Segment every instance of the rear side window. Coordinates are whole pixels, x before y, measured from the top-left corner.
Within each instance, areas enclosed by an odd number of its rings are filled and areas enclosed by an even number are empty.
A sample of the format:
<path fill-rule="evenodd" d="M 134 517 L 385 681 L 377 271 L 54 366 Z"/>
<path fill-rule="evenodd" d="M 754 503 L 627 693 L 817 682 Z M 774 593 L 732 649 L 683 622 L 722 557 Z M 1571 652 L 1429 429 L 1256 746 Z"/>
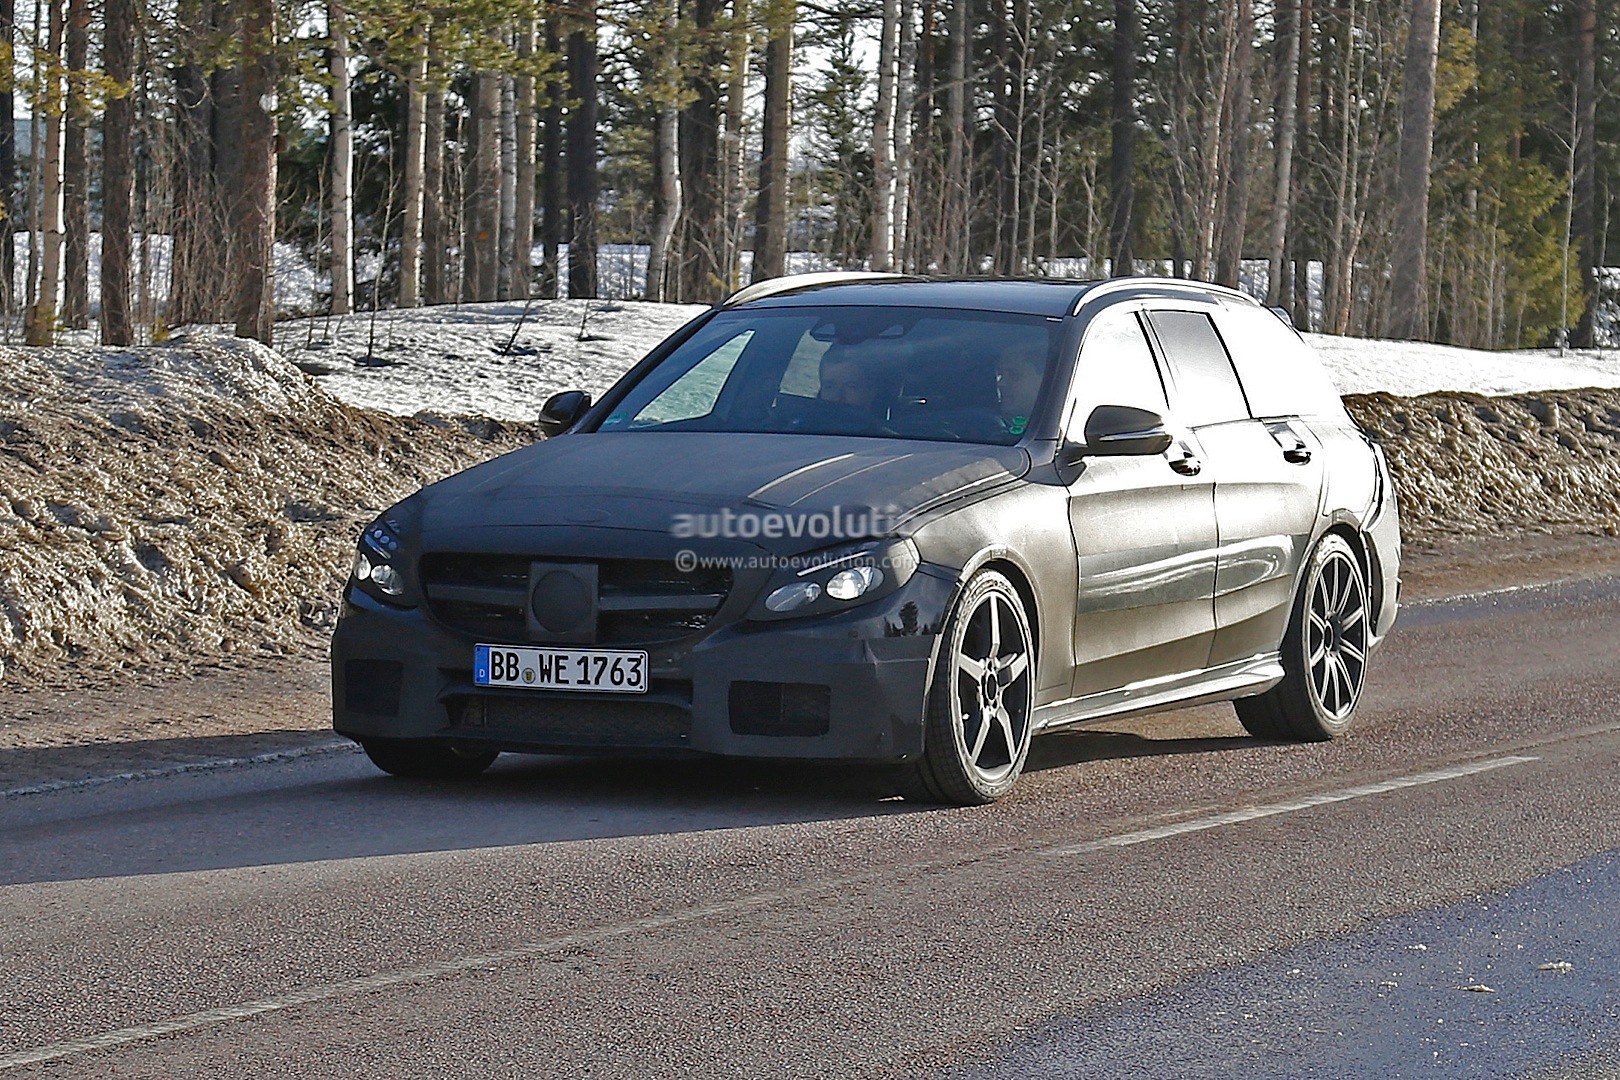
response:
<path fill-rule="evenodd" d="M 1250 413 L 1231 361 L 1210 317 L 1200 312 L 1180 311 L 1154 311 L 1149 315 L 1163 349 L 1177 390 L 1176 413 L 1182 423 L 1194 427 L 1249 418 Z"/>
<path fill-rule="evenodd" d="M 1272 312 L 1250 305 L 1232 305 L 1222 310 L 1216 318 L 1254 415 L 1260 417 L 1291 416 L 1344 416 L 1342 400 L 1313 351 Z"/>

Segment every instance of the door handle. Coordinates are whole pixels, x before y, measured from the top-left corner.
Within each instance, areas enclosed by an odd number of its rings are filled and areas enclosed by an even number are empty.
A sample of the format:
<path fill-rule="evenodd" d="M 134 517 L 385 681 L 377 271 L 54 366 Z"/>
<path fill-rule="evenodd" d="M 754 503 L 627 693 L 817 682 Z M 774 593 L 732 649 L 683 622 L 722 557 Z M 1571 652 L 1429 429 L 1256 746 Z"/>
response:
<path fill-rule="evenodd" d="M 1303 444 L 1283 451 L 1283 459 L 1290 463 L 1302 465 L 1311 462 L 1312 456 L 1310 449 Z"/>
<path fill-rule="evenodd" d="M 1179 474 L 1186 476 L 1195 476 L 1201 472 L 1201 462 L 1191 451 L 1183 448 L 1183 456 L 1169 461 L 1170 467 Z"/>

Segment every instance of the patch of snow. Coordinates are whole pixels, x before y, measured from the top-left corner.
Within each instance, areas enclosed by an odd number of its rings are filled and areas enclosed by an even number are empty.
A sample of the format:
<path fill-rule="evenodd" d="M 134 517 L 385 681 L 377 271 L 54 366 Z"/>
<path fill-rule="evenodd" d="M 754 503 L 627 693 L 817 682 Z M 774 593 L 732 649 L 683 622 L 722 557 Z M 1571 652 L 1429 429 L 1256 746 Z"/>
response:
<path fill-rule="evenodd" d="M 626 370 L 706 307 L 629 301 L 559 299 L 454 305 L 279 322 L 275 344 L 288 358 L 319 377 L 323 387 L 349 403 L 399 415 L 430 411 L 448 415 L 481 415 L 530 422 L 548 396 L 563 389 L 583 389 L 598 397 Z M 1348 338 L 1306 334 L 1341 393 L 1387 392 L 1407 397 L 1445 389 L 1494 395 L 1586 387 L 1620 387 L 1620 353 L 1612 350 L 1487 352 L 1425 343 Z"/>

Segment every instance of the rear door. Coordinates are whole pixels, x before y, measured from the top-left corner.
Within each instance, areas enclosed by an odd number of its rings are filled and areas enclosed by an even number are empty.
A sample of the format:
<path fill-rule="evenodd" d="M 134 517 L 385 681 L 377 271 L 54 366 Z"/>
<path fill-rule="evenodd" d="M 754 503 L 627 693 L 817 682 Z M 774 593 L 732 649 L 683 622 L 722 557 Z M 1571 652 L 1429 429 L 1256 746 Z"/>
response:
<path fill-rule="evenodd" d="M 1295 414 L 1254 415 L 1217 322 L 1223 311 L 1211 309 L 1153 311 L 1150 321 L 1169 368 L 1178 415 L 1192 427 L 1214 485 L 1217 548 L 1214 610 L 1215 630 L 1207 665 L 1216 667 L 1277 650 L 1286 627 L 1295 582 L 1319 513 L 1322 481 L 1322 449 L 1314 434 Z M 1250 349 L 1264 346 L 1238 322 L 1227 324 L 1234 347 Z M 1276 321 L 1271 313 L 1253 308 L 1259 316 Z"/>
<path fill-rule="evenodd" d="M 1163 455 L 1132 457 L 1086 457 L 1080 473 L 1069 485 L 1069 514 L 1079 562 L 1074 634 L 1076 664 L 1073 694 L 1081 696 L 1199 669 L 1206 663 L 1214 628 L 1215 546 L 1214 487 L 1185 438 Z M 1082 442 L 1085 420 L 1097 405 L 1129 405 L 1169 415 L 1165 384 L 1136 309 L 1123 305 L 1104 309 L 1092 318 L 1080 351 L 1068 421 L 1070 439 Z"/>

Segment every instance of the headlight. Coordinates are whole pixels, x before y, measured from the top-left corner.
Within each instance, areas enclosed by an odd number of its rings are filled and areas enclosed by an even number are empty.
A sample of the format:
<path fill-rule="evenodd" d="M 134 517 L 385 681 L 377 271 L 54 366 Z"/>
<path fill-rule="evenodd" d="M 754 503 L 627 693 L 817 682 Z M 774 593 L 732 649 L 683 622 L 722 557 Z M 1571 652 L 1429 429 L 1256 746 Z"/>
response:
<path fill-rule="evenodd" d="M 363 534 L 354 557 L 351 572 L 353 582 L 358 587 L 378 598 L 397 601 L 406 593 L 406 577 L 396 562 L 402 546 L 396 522 L 385 517 L 373 522 Z"/>
<path fill-rule="evenodd" d="M 860 543 L 819 552 L 794 560 L 792 564 L 776 573 L 749 617 L 765 619 L 836 613 L 858 603 L 867 602 L 896 591 L 908 581 L 921 562 L 913 541 L 901 538 Z"/>

